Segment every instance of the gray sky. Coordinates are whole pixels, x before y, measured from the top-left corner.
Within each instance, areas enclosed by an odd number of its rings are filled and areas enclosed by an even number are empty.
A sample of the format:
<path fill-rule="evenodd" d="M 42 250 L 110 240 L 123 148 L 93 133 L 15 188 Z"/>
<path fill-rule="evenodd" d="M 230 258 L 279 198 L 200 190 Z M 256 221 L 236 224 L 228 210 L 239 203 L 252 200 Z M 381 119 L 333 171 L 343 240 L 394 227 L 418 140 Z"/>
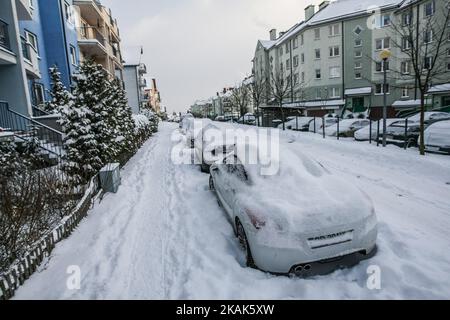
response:
<path fill-rule="evenodd" d="M 322 0 L 125 0 L 102 0 L 103 4 L 112 9 L 113 15 L 117 19 L 121 33 L 123 54 L 128 63 L 139 61 L 140 46 L 144 46 L 144 55 L 142 61 L 146 63 L 150 72 L 148 76 L 156 78 L 162 95 L 163 104 L 170 111 L 185 111 L 195 100 L 209 98 L 226 86 L 233 86 L 251 72 L 251 61 L 258 39 L 268 39 L 269 30 L 274 27 L 278 31 L 284 31 L 304 17 L 304 9 L 309 3 L 319 4 Z"/>

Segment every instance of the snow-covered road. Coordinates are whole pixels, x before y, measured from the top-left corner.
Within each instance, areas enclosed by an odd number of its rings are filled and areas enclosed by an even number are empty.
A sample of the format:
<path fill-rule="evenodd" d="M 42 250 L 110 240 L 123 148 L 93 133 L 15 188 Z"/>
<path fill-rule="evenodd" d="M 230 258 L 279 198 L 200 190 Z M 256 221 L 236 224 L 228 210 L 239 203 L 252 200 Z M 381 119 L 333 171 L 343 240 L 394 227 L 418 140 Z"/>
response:
<path fill-rule="evenodd" d="M 231 226 L 208 188 L 208 176 L 201 173 L 197 167 L 188 165 L 174 165 L 170 158 L 172 132 L 176 129 L 175 125 L 163 123 L 158 134 L 150 139 L 122 171 L 122 185 L 117 194 L 107 194 L 90 212 L 70 238 L 59 244 L 37 273 L 17 292 L 16 299 L 229 299 L 361 298 L 450 298 L 450 157 L 433 155 L 421 158 L 413 152 L 391 147 L 387 150 L 352 141 L 322 140 L 318 135 L 297 133 L 283 134 L 282 142 L 292 148 L 300 148 L 314 157 L 334 173 L 356 184 L 372 196 L 379 219 L 379 252 L 375 257 L 351 269 L 337 271 L 330 275 L 306 279 L 273 276 L 245 267 L 243 254 L 235 240 Z M 371 265 L 379 266 L 381 273 L 381 290 L 369 290 L 366 285 L 367 269 Z M 81 273 L 80 289 L 70 291 L 66 284 L 70 276 L 67 272 L 69 266 L 79 266 Z"/>

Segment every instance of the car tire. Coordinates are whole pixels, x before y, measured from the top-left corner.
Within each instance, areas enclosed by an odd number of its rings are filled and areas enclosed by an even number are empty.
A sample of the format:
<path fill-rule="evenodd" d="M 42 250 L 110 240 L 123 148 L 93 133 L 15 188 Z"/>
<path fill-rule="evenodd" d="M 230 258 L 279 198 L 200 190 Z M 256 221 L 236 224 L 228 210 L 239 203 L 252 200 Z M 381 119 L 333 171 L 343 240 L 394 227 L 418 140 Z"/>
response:
<path fill-rule="evenodd" d="M 206 165 L 206 164 L 202 162 L 201 166 L 200 164 L 201 172 L 204 173 L 208 173 L 208 174 L 210 173 L 208 165 Z"/>
<path fill-rule="evenodd" d="M 245 230 L 241 222 L 237 218 L 236 223 L 236 232 L 239 242 L 241 246 L 244 250 L 246 255 L 246 263 L 247 267 L 256 269 L 257 268 L 254 262 L 252 255 L 250 246 L 246 235 Z"/>

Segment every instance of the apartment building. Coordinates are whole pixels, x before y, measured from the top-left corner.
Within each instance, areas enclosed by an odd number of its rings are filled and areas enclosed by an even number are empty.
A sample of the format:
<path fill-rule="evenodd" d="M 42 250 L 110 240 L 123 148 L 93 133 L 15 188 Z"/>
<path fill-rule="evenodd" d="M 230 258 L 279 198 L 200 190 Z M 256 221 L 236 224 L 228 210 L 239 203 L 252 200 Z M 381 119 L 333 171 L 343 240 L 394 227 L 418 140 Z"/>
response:
<path fill-rule="evenodd" d="M 128 64 L 124 66 L 123 75 L 123 81 L 126 94 L 129 104 L 134 114 L 139 114 L 142 108 L 146 107 L 146 104 L 150 102 L 150 97 L 145 93 L 145 89 L 147 85 L 147 82 L 145 78 L 145 74 L 147 73 L 147 66 L 143 63 L 138 64 Z"/>
<path fill-rule="evenodd" d="M 19 20 L 23 20 L 31 21 L 33 18 L 33 11 L 28 0 L 5 0 L 0 2 L 0 105 L 2 118 L 6 112 L 5 108 L 9 107 L 13 111 L 24 115 L 28 115 L 32 114 L 30 93 L 28 89 L 28 78 L 38 78 L 40 75 L 37 53 L 27 41 L 20 34 Z"/>
<path fill-rule="evenodd" d="M 394 116 L 400 112 L 417 108 L 417 90 L 411 77 L 401 77 L 394 70 L 404 69 L 405 58 L 402 49 L 392 44 L 402 42 L 392 25 L 400 25 L 405 13 L 414 10 L 419 23 L 424 23 L 438 12 L 438 7 L 444 5 L 444 1 L 431 0 L 339 0 L 333 2 L 325 1 L 320 4 L 317 11 L 315 6 L 311 5 L 305 8 L 305 20 L 295 25 L 286 32 L 280 33 L 277 38 L 276 30 L 270 30 L 270 40 L 258 40 L 253 61 L 253 71 L 256 81 L 265 81 L 272 84 L 279 77 L 291 85 L 290 93 L 284 102 L 284 107 L 293 114 L 301 114 L 313 116 L 322 116 L 328 113 L 337 113 L 343 115 L 345 111 L 368 114 L 375 118 L 380 117 L 383 104 L 383 84 L 384 67 L 378 54 L 385 49 L 392 51 L 392 58 L 386 66 L 391 71 L 388 77 L 388 97 L 389 115 Z M 276 112 L 277 108 L 268 98 L 264 109 Z M 450 103 L 444 98 L 434 104 Z M 450 83 L 450 73 L 444 76 Z"/>
<path fill-rule="evenodd" d="M 157 86 L 156 80 L 154 77 L 152 80 L 152 86 L 150 90 L 149 88 L 147 93 L 150 100 L 149 101 L 149 105 L 153 110 L 155 112 L 158 114 L 162 113 L 161 112 L 161 96 Z"/>
<path fill-rule="evenodd" d="M 73 2 L 76 15 L 76 24 L 78 36 L 78 44 L 80 51 L 80 58 L 81 62 L 87 59 L 92 59 L 97 63 L 102 65 L 111 79 L 117 78 L 123 81 L 123 62 L 120 44 L 120 34 L 117 22 L 112 16 L 111 10 L 102 5 L 101 1 L 97 0 L 74 0 Z"/>

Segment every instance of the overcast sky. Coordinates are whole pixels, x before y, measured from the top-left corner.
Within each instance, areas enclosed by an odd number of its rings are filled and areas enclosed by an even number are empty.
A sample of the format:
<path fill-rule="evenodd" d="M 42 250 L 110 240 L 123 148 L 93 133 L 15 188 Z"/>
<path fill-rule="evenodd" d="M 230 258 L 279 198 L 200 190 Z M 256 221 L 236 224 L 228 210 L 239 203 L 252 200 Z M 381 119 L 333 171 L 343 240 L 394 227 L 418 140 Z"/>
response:
<path fill-rule="evenodd" d="M 143 0 L 102 0 L 103 5 L 112 8 L 113 16 L 117 18 L 121 33 L 123 54 L 126 61 L 132 63 L 139 62 L 140 46 L 144 46 L 144 55 L 142 61 L 147 65 L 149 72 L 148 78 L 156 77 L 163 101 L 163 105 L 170 111 L 185 111 L 195 100 L 209 98 L 226 86 L 233 86 L 251 72 L 251 62 L 258 39 L 269 39 L 269 29 L 274 28 L 278 31 L 283 31 L 304 18 L 304 9 L 309 3 L 318 4 L 323 0 Z"/>

